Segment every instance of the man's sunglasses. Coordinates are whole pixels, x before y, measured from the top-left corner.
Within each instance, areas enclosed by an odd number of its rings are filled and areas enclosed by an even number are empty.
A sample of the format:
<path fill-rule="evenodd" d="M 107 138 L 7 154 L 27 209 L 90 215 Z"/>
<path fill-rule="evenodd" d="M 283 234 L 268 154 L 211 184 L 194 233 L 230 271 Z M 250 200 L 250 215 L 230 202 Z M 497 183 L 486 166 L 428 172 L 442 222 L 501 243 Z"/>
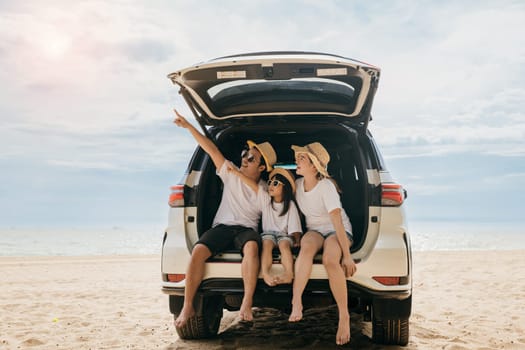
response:
<path fill-rule="evenodd" d="M 272 186 L 276 187 L 280 185 L 284 185 L 283 182 L 282 182 L 278 180 L 268 180 L 267 183 L 268 186 Z"/>
<path fill-rule="evenodd" d="M 246 149 L 241 152 L 241 157 L 242 159 L 246 158 L 246 160 L 250 163 L 254 162 L 255 161 L 255 157 L 252 153 L 248 152 L 250 151 Z"/>

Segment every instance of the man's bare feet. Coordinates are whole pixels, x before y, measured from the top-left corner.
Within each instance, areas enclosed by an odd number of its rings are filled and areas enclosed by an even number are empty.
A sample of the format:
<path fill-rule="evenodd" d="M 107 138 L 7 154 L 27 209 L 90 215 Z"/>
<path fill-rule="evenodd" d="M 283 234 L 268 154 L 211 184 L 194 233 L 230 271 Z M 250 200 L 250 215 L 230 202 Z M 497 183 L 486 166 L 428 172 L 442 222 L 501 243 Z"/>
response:
<path fill-rule="evenodd" d="M 181 311 L 181 312 L 174 322 L 175 327 L 176 327 L 180 328 L 185 326 L 189 319 L 195 315 L 195 311 L 194 311 L 193 307 L 188 307 L 184 306 Z"/>
<path fill-rule="evenodd" d="M 284 272 L 284 273 L 279 275 L 274 278 L 274 283 L 277 284 L 291 284 L 293 280 L 293 274 L 288 272 Z"/>
<path fill-rule="evenodd" d="M 239 316 L 241 320 L 242 321 L 249 322 L 253 321 L 252 304 L 251 302 L 247 302 L 244 298 L 239 311 Z"/>
<path fill-rule="evenodd" d="M 350 318 L 349 316 L 345 316 L 341 317 L 341 315 L 339 318 L 339 322 L 337 331 L 336 336 L 336 344 L 339 345 L 343 345 L 349 342 L 350 340 Z"/>
<path fill-rule="evenodd" d="M 276 283 L 275 279 L 271 274 L 267 272 L 263 272 L 262 275 L 263 275 L 263 279 L 267 285 L 272 287 L 276 285 Z"/>
<path fill-rule="evenodd" d="M 289 322 L 297 322 L 301 320 L 303 316 L 302 309 L 302 304 L 300 303 L 293 303 L 292 306 L 292 311 L 289 317 Z"/>

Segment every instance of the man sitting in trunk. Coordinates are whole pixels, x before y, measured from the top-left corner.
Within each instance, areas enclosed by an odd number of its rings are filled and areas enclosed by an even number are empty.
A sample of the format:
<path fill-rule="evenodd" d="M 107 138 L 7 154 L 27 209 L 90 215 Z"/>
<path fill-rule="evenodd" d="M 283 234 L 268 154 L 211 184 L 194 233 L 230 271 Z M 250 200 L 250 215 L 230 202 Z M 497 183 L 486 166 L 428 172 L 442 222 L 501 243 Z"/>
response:
<path fill-rule="evenodd" d="M 186 274 L 186 282 L 183 308 L 175 321 L 175 327 L 183 327 L 195 313 L 193 301 L 204 274 L 205 261 L 212 256 L 234 247 L 240 251 L 243 257 L 241 267 L 244 289 L 244 294 L 239 313 L 241 320 L 248 321 L 253 321 L 252 306 L 259 269 L 259 254 L 261 243 L 261 238 L 257 232 L 261 211 L 257 200 L 257 193 L 247 185 L 237 176 L 228 170 L 229 162 L 213 142 L 200 132 L 175 110 L 176 116 L 174 122 L 177 126 L 188 129 L 199 145 L 211 158 L 224 185 L 221 201 L 213 222 L 212 227 L 203 234 L 193 248 Z M 263 171 L 270 172 L 276 161 L 276 154 L 270 143 L 266 142 L 257 144 L 248 140 L 247 147 L 241 154 L 242 162 L 238 171 L 257 182 L 262 189 L 258 192 L 265 192 L 264 183 L 259 180 Z"/>

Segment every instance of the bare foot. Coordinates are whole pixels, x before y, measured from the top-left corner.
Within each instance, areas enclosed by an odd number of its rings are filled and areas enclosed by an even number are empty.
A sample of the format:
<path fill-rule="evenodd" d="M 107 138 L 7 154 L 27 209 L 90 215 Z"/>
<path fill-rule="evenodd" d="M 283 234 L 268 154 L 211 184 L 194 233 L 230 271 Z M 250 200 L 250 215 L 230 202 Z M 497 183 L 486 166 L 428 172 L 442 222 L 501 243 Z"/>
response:
<path fill-rule="evenodd" d="M 270 275 L 269 273 L 263 272 L 262 275 L 263 275 L 263 279 L 267 285 L 272 287 L 276 285 L 275 278 Z"/>
<path fill-rule="evenodd" d="M 195 315 L 195 311 L 194 311 L 193 307 L 186 307 L 184 306 L 181 311 L 181 312 L 174 322 L 175 327 L 176 327 L 180 328 L 185 326 L 189 319 Z"/>
<path fill-rule="evenodd" d="M 337 331 L 336 336 L 336 344 L 339 345 L 343 345 L 349 342 L 350 340 L 350 320 L 349 316 L 345 316 L 341 317 L 340 315 L 339 320 L 339 322 Z"/>
<path fill-rule="evenodd" d="M 292 311 L 289 317 L 289 322 L 297 322 L 301 320 L 303 316 L 302 311 L 302 304 L 293 303 L 292 306 Z"/>
<path fill-rule="evenodd" d="M 251 302 L 247 302 L 244 298 L 240 308 L 239 315 L 239 316 L 242 322 L 243 321 L 249 322 L 253 321 L 253 315 L 252 311 Z"/>
<path fill-rule="evenodd" d="M 274 280 L 275 284 L 291 284 L 293 279 L 293 274 L 291 273 L 286 273 L 286 272 L 278 276 L 276 276 Z"/>

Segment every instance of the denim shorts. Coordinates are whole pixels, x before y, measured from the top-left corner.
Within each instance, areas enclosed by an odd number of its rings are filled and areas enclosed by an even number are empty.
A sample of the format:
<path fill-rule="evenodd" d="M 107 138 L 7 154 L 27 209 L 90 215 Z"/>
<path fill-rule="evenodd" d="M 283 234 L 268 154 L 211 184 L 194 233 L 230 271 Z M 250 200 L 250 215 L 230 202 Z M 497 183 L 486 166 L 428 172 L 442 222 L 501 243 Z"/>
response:
<path fill-rule="evenodd" d="M 325 239 L 331 236 L 336 234 L 336 231 L 332 231 L 325 233 L 321 233 L 316 231 L 312 231 L 318 233 L 323 236 L 324 240 Z M 353 234 L 350 232 L 346 231 L 346 234 L 351 244 L 352 242 L 353 244 Z"/>
<path fill-rule="evenodd" d="M 273 231 L 267 231 L 261 233 L 261 238 L 264 242 L 264 240 L 269 240 L 273 241 L 275 245 L 277 245 L 282 241 L 288 241 L 292 247 L 294 243 L 293 241 L 293 237 L 291 236 L 286 235 L 282 233 Z"/>

